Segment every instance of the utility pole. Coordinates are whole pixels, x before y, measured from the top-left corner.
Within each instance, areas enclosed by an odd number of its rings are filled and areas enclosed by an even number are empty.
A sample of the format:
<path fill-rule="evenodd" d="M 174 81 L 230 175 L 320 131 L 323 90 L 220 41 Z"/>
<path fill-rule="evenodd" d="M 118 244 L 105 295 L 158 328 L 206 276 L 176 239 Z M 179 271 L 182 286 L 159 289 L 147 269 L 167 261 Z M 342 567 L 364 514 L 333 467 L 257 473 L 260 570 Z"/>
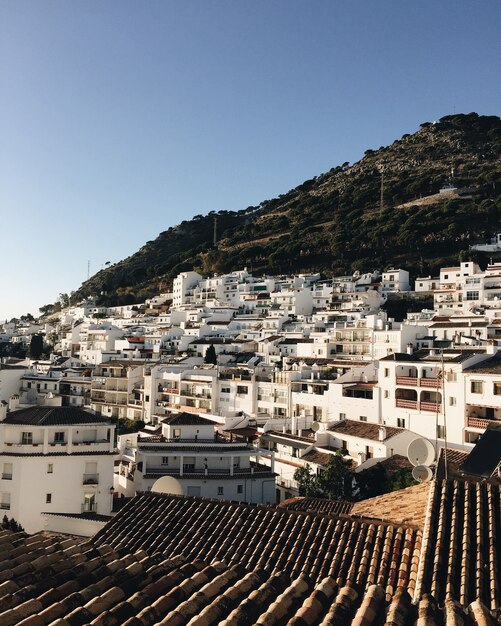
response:
<path fill-rule="evenodd" d="M 384 206 L 384 168 L 385 167 L 381 166 L 381 175 L 380 196 L 380 216 L 382 216 L 382 214 Z"/>

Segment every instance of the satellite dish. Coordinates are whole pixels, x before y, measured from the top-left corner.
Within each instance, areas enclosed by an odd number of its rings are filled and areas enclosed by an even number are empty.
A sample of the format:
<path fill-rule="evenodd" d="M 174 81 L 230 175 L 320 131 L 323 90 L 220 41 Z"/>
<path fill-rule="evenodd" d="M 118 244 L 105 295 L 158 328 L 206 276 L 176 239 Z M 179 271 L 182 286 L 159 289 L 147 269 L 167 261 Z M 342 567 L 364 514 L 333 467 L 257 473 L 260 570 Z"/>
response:
<path fill-rule="evenodd" d="M 435 460 L 435 450 L 433 445 L 427 438 L 417 438 L 410 443 L 407 450 L 407 456 L 412 465 L 417 466 L 423 465 L 428 466 Z"/>
<path fill-rule="evenodd" d="M 164 476 L 155 481 L 155 482 L 152 486 L 151 491 L 157 493 L 177 495 L 184 495 L 184 491 L 182 486 L 180 482 L 175 478 L 170 476 Z"/>
<path fill-rule="evenodd" d="M 310 427 L 313 432 L 317 432 L 319 429 L 320 428 L 320 424 L 318 422 L 314 421 L 311 425 L 311 427 Z"/>
<path fill-rule="evenodd" d="M 412 475 L 415 480 L 420 483 L 427 482 L 432 479 L 433 473 L 431 469 L 425 465 L 416 465 L 412 471 Z"/>

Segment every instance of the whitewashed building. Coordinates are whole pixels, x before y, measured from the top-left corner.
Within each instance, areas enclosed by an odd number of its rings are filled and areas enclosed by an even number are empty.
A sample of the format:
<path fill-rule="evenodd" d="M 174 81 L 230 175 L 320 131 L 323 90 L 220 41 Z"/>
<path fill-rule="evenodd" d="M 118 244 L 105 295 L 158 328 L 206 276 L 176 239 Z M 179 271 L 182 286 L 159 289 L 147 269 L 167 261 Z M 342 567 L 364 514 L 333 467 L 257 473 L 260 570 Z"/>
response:
<path fill-rule="evenodd" d="M 33 407 L 7 413 L 2 406 L 0 425 L 0 511 L 21 524 L 29 534 L 44 530 L 68 529 L 68 519 L 75 517 L 80 524 L 86 516 L 94 520 L 96 515 L 109 515 L 112 507 L 114 459 L 114 425 L 102 418 L 77 408 L 61 407 Z M 85 534 L 81 528 L 76 534 Z"/>
<path fill-rule="evenodd" d="M 249 444 L 224 437 L 218 432 L 216 422 L 196 414 L 180 413 L 163 419 L 159 434 L 149 435 L 143 433 L 130 437 L 128 454 L 123 455 L 121 463 L 125 464 L 127 475 L 132 477 L 135 491 L 151 490 L 157 480 L 166 476 L 175 478 L 184 495 L 199 496 L 236 501 L 269 504 L 276 502 L 274 467 L 260 463 L 260 451 Z M 128 485 L 121 478 L 121 466 L 117 478 L 119 492 Z"/>

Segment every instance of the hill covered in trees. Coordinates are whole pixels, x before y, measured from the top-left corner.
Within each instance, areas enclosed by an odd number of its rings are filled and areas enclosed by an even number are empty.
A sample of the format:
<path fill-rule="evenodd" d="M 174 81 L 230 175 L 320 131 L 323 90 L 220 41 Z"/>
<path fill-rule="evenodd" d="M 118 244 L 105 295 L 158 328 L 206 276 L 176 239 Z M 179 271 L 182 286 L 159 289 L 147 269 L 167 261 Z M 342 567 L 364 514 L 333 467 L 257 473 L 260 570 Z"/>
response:
<path fill-rule="evenodd" d="M 424 123 L 416 133 L 406 135 L 389 146 L 367 151 L 362 159 L 354 164 L 344 163 L 275 198 L 239 211 L 220 211 L 198 216 L 169 228 L 130 257 L 95 274 L 72 295 L 72 301 L 100 293 L 103 304 L 113 305 L 136 302 L 169 288 L 173 278 L 181 271 L 195 269 L 203 274 L 228 271 L 246 266 L 255 273 L 290 273 L 321 271 L 325 276 L 384 268 L 390 265 L 406 267 L 415 275 L 435 273 L 441 265 L 456 262 L 461 255 L 468 256 L 468 246 L 476 240 L 491 236 L 501 230 L 501 122 L 498 116 L 481 116 L 472 113 L 447 116 L 434 123 Z M 456 187 L 460 193 L 440 193 L 446 184 Z M 216 246 L 213 240 L 215 219 L 218 236 Z"/>

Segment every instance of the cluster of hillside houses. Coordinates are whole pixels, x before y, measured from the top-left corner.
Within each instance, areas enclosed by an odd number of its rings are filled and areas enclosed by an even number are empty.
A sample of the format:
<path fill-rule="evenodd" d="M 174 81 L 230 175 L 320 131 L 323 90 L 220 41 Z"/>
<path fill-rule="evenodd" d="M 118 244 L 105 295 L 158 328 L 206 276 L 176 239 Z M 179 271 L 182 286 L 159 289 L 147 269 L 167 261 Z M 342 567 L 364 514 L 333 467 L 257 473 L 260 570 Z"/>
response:
<path fill-rule="evenodd" d="M 423 436 L 436 446 L 470 451 L 485 431 L 501 422 L 501 264 L 490 264 L 484 272 L 472 261 L 440 270 L 440 277 L 417 278 L 412 292 L 408 272 L 400 269 L 323 280 L 319 274 L 257 277 L 244 270 L 206 278 L 193 271 L 180 274 L 173 282 L 173 291 L 134 305 L 105 308 L 90 299 L 63 310 L 57 319 L 0 325 L 0 341 L 29 345 L 32 334 L 42 334 L 53 350 L 48 360 L 3 359 L 0 368 L 0 512 L 16 519 L 29 532 L 45 529 L 92 535 L 119 500 L 152 488 L 159 480 L 175 493 L 244 502 L 272 503 L 298 494 L 293 472 L 307 463 L 318 473 L 338 449 L 346 450 L 357 472 L 398 455 L 406 457 L 410 441 Z M 393 321 L 380 307 L 389 299 L 414 299 L 432 295 L 434 307 L 411 314 L 402 322 Z M 138 432 L 122 432 L 114 418 L 145 423 Z"/>

